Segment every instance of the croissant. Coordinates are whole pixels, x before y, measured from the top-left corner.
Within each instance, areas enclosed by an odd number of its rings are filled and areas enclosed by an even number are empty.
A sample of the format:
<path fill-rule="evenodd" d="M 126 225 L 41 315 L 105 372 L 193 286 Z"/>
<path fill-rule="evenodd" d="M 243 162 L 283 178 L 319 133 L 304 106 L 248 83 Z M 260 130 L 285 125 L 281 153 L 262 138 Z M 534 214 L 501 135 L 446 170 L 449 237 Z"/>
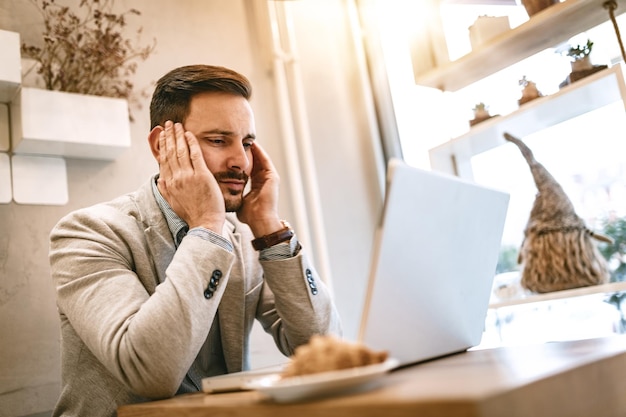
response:
<path fill-rule="evenodd" d="M 388 356 L 388 352 L 384 351 L 374 351 L 359 343 L 349 342 L 332 336 L 314 335 L 307 344 L 299 346 L 295 351 L 282 374 L 282 377 L 291 377 L 330 371 L 357 367 L 384 362 Z"/>

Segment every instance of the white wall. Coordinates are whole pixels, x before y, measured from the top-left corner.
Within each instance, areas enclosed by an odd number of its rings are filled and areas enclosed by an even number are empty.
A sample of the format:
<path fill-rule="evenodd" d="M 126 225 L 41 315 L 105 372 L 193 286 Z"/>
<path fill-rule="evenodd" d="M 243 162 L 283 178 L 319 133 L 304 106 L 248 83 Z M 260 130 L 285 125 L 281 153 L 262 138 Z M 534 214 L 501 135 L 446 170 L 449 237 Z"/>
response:
<path fill-rule="evenodd" d="M 380 203 L 375 154 L 371 147 L 372 133 L 367 103 L 369 99 L 360 87 L 358 77 L 360 70 L 347 14 L 347 0 L 302 0 L 288 3 L 294 17 L 312 147 L 312 154 L 300 156 L 311 159 L 318 176 L 319 194 L 334 289 L 340 313 L 344 320 L 347 338 L 355 336 L 369 262 L 371 240 Z M 68 160 L 69 204 L 60 207 L 8 204 L 0 205 L 0 375 L 0 416 L 21 416 L 51 410 L 58 394 L 60 379 L 59 327 L 47 257 L 49 231 L 63 214 L 135 189 L 157 169 L 146 143 L 149 121 L 146 101 L 144 108 L 134 110 L 136 121 L 131 125 L 132 147 L 115 162 Z M 118 0 L 119 9 L 134 7 L 142 12 L 141 20 L 129 18 L 129 30 L 143 26 L 145 40 L 157 38 L 157 49 L 149 59 L 140 65 L 134 80 L 137 88 L 151 91 L 153 82 L 173 67 L 194 63 L 207 63 L 229 66 L 249 76 L 255 88 L 252 104 L 256 114 L 258 136 L 273 157 L 285 185 L 289 184 L 285 148 L 280 128 L 273 73 L 262 59 L 257 24 L 267 28 L 267 22 L 252 22 L 248 1 L 265 6 L 264 0 Z M 0 0 L 0 29 L 21 32 L 23 42 L 36 42 L 40 21 L 31 3 L 20 0 Z M 293 193 L 284 187 L 281 196 L 281 213 L 287 220 L 294 217 Z M 259 365 L 274 358 L 275 354 L 263 338 L 255 353 Z"/>
<path fill-rule="evenodd" d="M 372 141 L 377 139 L 378 132 L 370 132 L 369 106 L 371 99 L 361 86 L 361 65 L 354 50 L 355 41 L 349 25 L 348 2 L 327 0 L 292 1 L 298 47 L 303 75 L 304 93 L 309 111 L 310 127 L 313 143 L 313 156 L 319 178 L 319 186 L 333 276 L 333 286 L 341 316 L 345 324 L 345 337 L 356 338 L 362 299 L 365 294 L 365 281 L 370 265 L 370 247 L 382 200 L 377 170 L 380 149 L 372 149 Z"/>

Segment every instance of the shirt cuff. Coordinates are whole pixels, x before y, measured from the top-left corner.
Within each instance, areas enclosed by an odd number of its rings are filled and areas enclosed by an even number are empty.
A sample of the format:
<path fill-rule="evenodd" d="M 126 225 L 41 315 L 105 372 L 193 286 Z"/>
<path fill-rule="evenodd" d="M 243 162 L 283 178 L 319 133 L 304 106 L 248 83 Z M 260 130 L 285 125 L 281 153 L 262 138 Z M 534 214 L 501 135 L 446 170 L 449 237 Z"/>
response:
<path fill-rule="evenodd" d="M 222 236 L 212 231 L 202 227 L 195 227 L 188 231 L 187 235 L 193 235 L 209 241 L 217 245 L 230 252 L 233 252 L 234 249 L 230 241 Z"/>
<path fill-rule="evenodd" d="M 295 235 L 288 241 L 279 243 L 273 246 L 267 248 L 260 251 L 259 256 L 259 260 L 265 261 L 270 260 L 275 260 L 286 259 L 294 257 L 298 253 L 300 249 L 300 245 Z"/>

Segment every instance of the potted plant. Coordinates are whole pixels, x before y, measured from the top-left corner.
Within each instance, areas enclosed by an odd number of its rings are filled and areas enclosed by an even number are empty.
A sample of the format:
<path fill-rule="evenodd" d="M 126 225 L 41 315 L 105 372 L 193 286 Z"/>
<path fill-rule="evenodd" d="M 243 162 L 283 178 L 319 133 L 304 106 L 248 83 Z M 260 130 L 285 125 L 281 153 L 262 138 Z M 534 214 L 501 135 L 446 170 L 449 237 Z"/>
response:
<path fill-rule="evenodd" d="M 43 31 L 40 45 L 21 44 L 22 57 L 34 60 L 37 64 L 35 70 L 45 89 L 22 86 L 21 91 L 11 105 L 13 148 L 16 153 L 34 153 L 98 159 L 113 159 L 122 151 L 130 146 L 129 103 L 137 100 L 130 77 L 135 73 L 139 61 L 147 59 L 154 49 L 155 43 L 139 47 L 135 45 L 141 34 L 141 28 L 136 33 L 136 39 L 131 40 L 126 37 L 126 24 L 128 17 L 141 15 L 137 9 L 130 9 L 117 14 L 113 9 L 114 0 L 81 0 L 75 9 L 58 4 L 55 0 L 31 0 L 43 18 Z"/>
<path fill-rule="evenodd" d="M 519 84 L 522 88 L 522 97 L 518 100 L 518 104 L 521 105 L 529 101 L 533 100 L 537 98 L 542 97 L 542 93 L 538 89 L 535 82 L 527 79 L 525 75 L 519 80 Z"/>
<path fill-rule="evenodd" d="M 520 0 L 525 9 L 529 17 L 530 17 L 551 6 L 560 2 L 560 0 Z"/>
<path fill-rule="evenodd" d="M 565 50 L 559 52 L 568 57 L 570 61 L 572 70 L 568 77 L 558 86 L 563 87 L 609 67 L 606 65 L 593 65 L 590 59 L 590 55 L 593 49 L 594 44 L 589 38 L 585 44 L 571 45 Z"/>
<path fill-rule="evenodd" d="M 592 50 L 594 44 L 589 38 L 585 44 L 572 46 L 567 50 L 567 56 L 571 58 L 571 63 L 572 71 L 581 71 L 588 70 L 594 68 L 590 60 L 590 54 Z"/>
<path fill-rule="evenodd" d="M 127 17 L 141 14 L 137 9 L 130 9 L 119 14 L 113 13 L 114 0 L 81 0 L 78 7 L 78 14 L 66 6 L 61 6 L 53 0 L 31 0 L 43 17 L 44 29 L 42 33 L 42 44 L 38 46 L 22 44 L 21 48 L 23 56 L 35 60 L 38 64 L 36 72 L 43 78 L 46 89 L 50 90 L 119 98 L 131 100 L 134 86 L 128 78 L 136 72 L 137 60 L 146 60 L 154 49 L 156 43 L 138 48 L 130 39 L 124 37 Z M 140 28 L 137 32 L 138 38 L 141 33 Z"/>
<path fill-rule="evenodd" d="M 488 107 L 484 102 L 479 102 L 474 106 L 472 110 L 474 114 L 474 118 L 470 122 L 470 126 L 474 125 L 490 118 L 493 117 L 489 112 Z"/>

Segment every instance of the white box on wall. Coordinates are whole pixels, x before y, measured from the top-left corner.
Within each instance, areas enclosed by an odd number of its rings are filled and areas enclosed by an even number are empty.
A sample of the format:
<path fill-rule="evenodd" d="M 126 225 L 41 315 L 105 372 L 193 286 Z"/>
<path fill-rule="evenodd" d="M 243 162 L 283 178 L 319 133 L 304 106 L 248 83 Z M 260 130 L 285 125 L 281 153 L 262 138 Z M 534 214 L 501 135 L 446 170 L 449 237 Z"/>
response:
<path fill-rule="evenodd" d="M 6 103 L 10 102 L 15 95 L 21 83 L 21 69 L 20 38 L 19 33 L 4 30 L 0 30 L 0 102 Z"/>
<path fill-rule="evenodd" d="M 60 157 L 48 157 L 24 155 L 13 155 L 11 159 L 12 171 L 13 199 L 16 203 L 23 204 L 48 205 L 65 205 L 68 201 L 68 191 L 66 165 L 65 160 Z"/>
<path fill-rule="evenodd" d="M 8 105 L 0 102 L 0 152 L 7 152 L 10 148 L 10 133 L 9 118 Z"/>
<path fill-rule="evenodd" d="M 131 142 L 129 117 L 127 101 L 123 99 L 94 96 L 22 87 L 16 97 L 11 103 L 11 127 L 12 149 L 15 154 L 48 155 L 88 159 L 113 160 L 130 147 Z"/>
<path fill-rule="evenodd" d="M 5 153 L 0 153 L 0 204 L 6 204 L 11 202 L 12 198 L 11 173 L 10 162 L 9 155 Z"/>

